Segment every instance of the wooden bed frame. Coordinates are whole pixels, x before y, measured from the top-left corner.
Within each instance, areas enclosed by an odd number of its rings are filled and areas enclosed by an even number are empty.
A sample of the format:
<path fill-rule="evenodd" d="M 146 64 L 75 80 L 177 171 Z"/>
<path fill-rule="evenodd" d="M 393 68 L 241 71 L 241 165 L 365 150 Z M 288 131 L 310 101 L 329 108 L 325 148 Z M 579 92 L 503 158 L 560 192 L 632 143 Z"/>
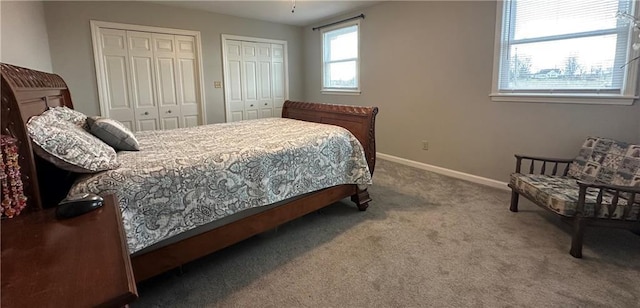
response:
<path fill-rule="evenodd" d="M 35 156 L 27 133 L 25 124 L 31 116 L 42 114 L 48 107 L 63 106 L 73 108 L 70 92 L 64 80 L 57 75 L 1 63 L 1 132 L 15 137 L 18 141 L 21 168 L 25 194 L 28 198 L 27 212 L 23 214 L 57 204 L 66 194 L 73 180 L 73 174 L 59 169 Z M 366 189 L 362 190 L 355 185 L 340 185 L 315 192 L 295 199 L 273 208 L 148 252 L 131 257 L 136 282 L 141 281 L 226 247 L 348 197 L 363 211 L 367 209 L 370 198 Z M 377 107 L 362 107 L 287 101 L 284 105 L 282 117 L 342 126 L 352 132 L 363 146 L 369 167 L 373 175 L 376 157 L 375 144 L 375 118 L 378 111 Z"/>

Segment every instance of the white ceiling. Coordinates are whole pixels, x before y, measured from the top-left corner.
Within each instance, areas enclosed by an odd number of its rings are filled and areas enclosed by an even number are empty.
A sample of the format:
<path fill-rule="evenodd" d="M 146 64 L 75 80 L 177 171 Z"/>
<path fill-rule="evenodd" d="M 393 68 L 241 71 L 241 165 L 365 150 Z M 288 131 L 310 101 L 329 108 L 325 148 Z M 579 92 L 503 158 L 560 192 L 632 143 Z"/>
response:
<path fill-rule="evenodd" d="M 378 3 L 383 1 L 354 0 L 356 1 L 322 1 L 300 0 L 295 0 L 295 12 L 291 13 L 294 0 L 273 0 L 251 1 L 211 1 L 149 1 L 154 3 L 172 6 L 209 11 L 228 15 L 261 20 L 297 26 L 307 26 L 329 18 L 349 12 Z"/>

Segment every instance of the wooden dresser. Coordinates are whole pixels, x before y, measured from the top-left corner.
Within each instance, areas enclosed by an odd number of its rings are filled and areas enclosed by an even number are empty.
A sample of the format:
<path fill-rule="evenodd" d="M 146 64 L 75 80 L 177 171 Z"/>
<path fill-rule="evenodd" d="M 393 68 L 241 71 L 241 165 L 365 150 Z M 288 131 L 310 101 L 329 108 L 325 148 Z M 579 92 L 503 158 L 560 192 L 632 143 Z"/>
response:
<path fill-rule="evenodd" d="M 35 212 L 29 212 L 11 219 L 1 220 L 1 307 L 91 307 L 95 306 L 114 307 L 124 306 L 137 299 L 137 292 L 119 212 L 114 196 L 106 196 L 104 206 L 97 210 L 67 220 L 56 220 L 54 208 Z"/>

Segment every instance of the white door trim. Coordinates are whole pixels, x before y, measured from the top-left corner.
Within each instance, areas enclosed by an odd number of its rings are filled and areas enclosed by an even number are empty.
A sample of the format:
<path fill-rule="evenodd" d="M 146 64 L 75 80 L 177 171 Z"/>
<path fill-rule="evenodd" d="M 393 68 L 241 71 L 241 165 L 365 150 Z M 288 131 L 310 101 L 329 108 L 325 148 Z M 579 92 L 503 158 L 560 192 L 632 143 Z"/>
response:
<path fill-rule="evenodd" d="M 100 103 L 100 111 L 102 116 L 108 116 L 107 107 L 103 104 L 106 100 L 106 93 L 107 89 L 106 82 L 102 77 L 101 71 L 105 71 L 102 64 L 102 51 L 99 47 L 100 29 L 105 28 L 124 30 L 158 33 L 163 33 L 177 35 L 194 36 L 197 53 L 196 61 L 198 66 L 198 79 L 199 90 L 197 94 L 200 96 L 201 104 L 201 118 L 202 124 L 208 124 L 206 116 L 206 108 L 204 88 L 204 80 L 202 54 L 201 35 L 199 31 L 186 30 L 169 28 L 129 24 L 90 20 L 91 32 L 98 91 L 98 95 Z"/>
<path fill-rule="evenodd" d="M 284 46 L 284 67 L 285 95 L 285 100 L 289 99 L 289 89 L 288 66 L 288 54 L 287 41 L 262 38 L 250 37 L 233 35 L 225 34 L 221 34 L 222 47 L 223 67 L 224 100 L 225 108 L 225 122 L 231 122 L 231 109 L 227 98 L 230 97 L 229 80 L 226 80 L 226 75 L 228 71 L 227 62 L 227 40 L 233 40 L 255 42 L 261 43 L 280 44 Z"/>

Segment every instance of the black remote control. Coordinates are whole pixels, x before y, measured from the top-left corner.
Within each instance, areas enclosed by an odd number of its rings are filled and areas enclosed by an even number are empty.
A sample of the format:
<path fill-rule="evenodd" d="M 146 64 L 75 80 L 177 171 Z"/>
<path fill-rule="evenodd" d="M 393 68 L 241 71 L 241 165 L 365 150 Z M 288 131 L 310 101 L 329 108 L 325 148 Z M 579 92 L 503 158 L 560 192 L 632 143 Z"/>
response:
<path fill-rule="evenodd" d="M 60 202 L 58 207 L 56 210 L 56 217 L 59 219 L 63 219 L 75 217 L 91 211 L 97 209 L 103 205 L 103 198 L 97 195 L 93 194 L 82 194 L 84 195 L 71 196 L 66 198 Z"/>

